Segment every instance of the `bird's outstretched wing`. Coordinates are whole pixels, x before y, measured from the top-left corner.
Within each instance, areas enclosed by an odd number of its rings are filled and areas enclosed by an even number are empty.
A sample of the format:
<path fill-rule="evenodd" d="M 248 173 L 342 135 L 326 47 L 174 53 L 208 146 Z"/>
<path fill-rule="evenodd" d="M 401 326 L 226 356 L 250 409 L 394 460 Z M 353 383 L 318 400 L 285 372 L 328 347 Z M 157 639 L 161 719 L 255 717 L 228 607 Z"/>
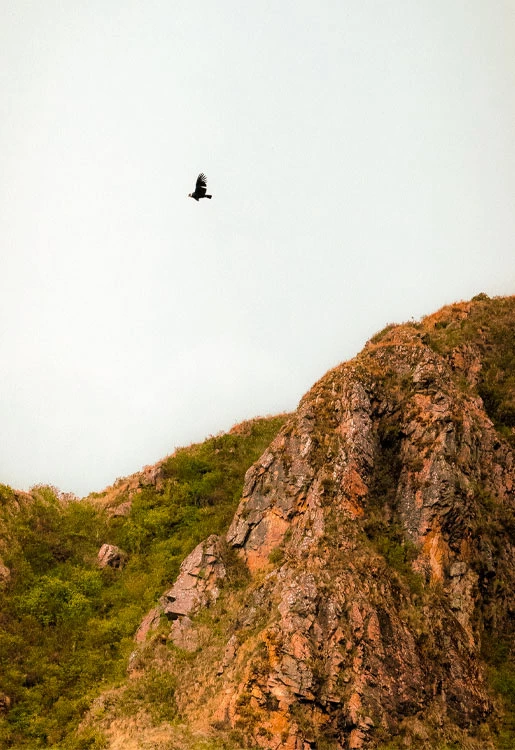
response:
<path fill-rule="evenodd" d="M 196 187 L 195 191 L 201 194 L 205 194 L 207 187 L 207 181 L 206 177 L 204 173 L 200 173 L 198 176 L 196 183 Z"/>

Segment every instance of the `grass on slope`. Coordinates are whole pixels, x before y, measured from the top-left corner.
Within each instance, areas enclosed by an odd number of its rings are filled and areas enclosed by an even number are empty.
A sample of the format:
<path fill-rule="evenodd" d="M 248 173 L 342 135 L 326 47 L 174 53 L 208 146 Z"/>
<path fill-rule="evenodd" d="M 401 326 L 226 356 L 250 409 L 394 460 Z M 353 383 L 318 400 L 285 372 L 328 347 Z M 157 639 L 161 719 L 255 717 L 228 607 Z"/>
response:
<path fill-rule="evenodd" d="M 94 736 L 77 739 L 74 731 L 95 695 L 124 676 L 128 657 L 134 646 L 133 635 L 142 617 L 173 580 L 184 557 L 208 534 L 225 532 L 240 497 L 245 472 L 271 441 L 287 417 L 252 420 L 242 428 L 178 451 L 165 462 L 163 488 L 145 487 L 133 498 L 130 516 L 114 519 L 87 501 L 63 502 L 53 487 L 34 488 L 31 500 L 12 513 L 13 492 L 7 487 L 0 487 L 0 552 L 12 575 L 0 600 L 0 747 L 21 749 L 49 747 L 77 750 L 99 746 Z M 104 542 L 120 545 L 128 555 L 127 564 L 120 570 L 97 568 L 97 551 Z"/>
<path fill-rule="evenodd" d="M 451 354 L 454 349 L 464 344 L 473 343 L 480 351 L 482 364 L 478 385 L 478 392 L 482 399 L 487 413 L 503 436 L 515 444 L 515 297 L 492 298 L 480 293 L 471 301 L 469 313 L 460 319 L 455 311 L 461 307 L 460 303 L 447 307 L 422 321 L 422 326 L 428 329 L 428 343 L 436 351 L 445 355 Z"/>

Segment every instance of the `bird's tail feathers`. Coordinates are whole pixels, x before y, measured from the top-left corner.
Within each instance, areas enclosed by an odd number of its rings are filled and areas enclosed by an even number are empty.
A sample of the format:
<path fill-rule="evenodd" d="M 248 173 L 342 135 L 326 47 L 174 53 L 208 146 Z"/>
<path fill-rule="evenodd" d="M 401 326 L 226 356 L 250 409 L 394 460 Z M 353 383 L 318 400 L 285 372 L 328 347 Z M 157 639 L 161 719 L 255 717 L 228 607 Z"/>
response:
<path fill-rule="evenodd" d="M 207 195 L 206 193 L 205 198 L 207 198 L 211 199 L 212 197 L 212 195 Z"/>

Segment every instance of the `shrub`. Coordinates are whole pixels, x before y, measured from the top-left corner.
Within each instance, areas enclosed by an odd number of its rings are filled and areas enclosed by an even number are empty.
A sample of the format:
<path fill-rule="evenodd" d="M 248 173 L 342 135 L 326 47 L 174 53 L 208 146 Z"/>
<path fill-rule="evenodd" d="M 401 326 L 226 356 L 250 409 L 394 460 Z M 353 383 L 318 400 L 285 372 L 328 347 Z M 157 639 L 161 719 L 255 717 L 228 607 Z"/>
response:
<path fill-rule="evenodd" d="M 11 573 L 11 581 L 0 601 L 0 653 L 5 667 L 0 672 L 0 691 L 12 698 L 10 713 L 0 717 L 0 745 L 25 750 L 49 746 L 66 750 L 99 750 L 106 745 L 103 736 L 88 729 L 76 734 L 77 727 L 92 698 L 110 682 L 125 677 L 127 659 L 134 646 L 132 637 L 143 616 L 176 576 L 183 558 L 203 539 L 212 533 L 222 534 L 227 528 L 240 497 L 246 470 L 272 440 L 286 417 L 251 421 L 242 432 L 210 438 L 204 443 L 183 449 L 166 461 L 164 487 L 145 487 L 133 500 L 130 517 L 112 519 L 90 502 L 64 500 L 57 489 L 39 485 L 32 490 L 32 500 L 13 509 L 14 491 L 0 484 L 0 510 L 9 547 L 2 556 Z M 164 672 L 152 672 L 141 682 L 133 685 L 132 700 L 154 701 L 154 720 L 173 720 L 177 712 L 174 696 L 175 677 Z M 123 570 L 97 569 L 97 551 L 103 542 L 117 544 L 131 554 Z M 227 584 L 238 587 L 243 579 L 243 573 L 234 562 Z"/>

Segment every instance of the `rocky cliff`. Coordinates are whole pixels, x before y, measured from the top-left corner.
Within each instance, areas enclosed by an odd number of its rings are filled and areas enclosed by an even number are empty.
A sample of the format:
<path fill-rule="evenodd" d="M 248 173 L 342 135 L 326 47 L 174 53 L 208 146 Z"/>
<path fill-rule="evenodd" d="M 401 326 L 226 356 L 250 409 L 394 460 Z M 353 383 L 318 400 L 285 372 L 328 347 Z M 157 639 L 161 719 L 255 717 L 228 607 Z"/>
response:
<path fill-rule="evenodd" d="M 185 559 L 178 577 L 139 626 L 126 684 L 99 698 L 84 723 L 101 729 L 110 748 L 248 747 L 287 750 L 381 748 L 511 748 L 510 717 L 492 682 L 492 664 L 512 659 L 515 562 L 515 463 L 515 298 L 489 299 L 481 295 L 470 302 L 453 305 L 420 322 L 388 327 L 368 342 L 360 356 L 329 371 L 309 392 L 258 461 L 247 472 L 240 504 L 225 536 L 210 536 Z M 134 701 L 138 686 L 150 685 L 149 674 L 172 677 L 174 689 L 167 694 L 175 720 L 151 720 L 145 697 Z M 130 717 L 119 707 L 132 696 Z"/>

